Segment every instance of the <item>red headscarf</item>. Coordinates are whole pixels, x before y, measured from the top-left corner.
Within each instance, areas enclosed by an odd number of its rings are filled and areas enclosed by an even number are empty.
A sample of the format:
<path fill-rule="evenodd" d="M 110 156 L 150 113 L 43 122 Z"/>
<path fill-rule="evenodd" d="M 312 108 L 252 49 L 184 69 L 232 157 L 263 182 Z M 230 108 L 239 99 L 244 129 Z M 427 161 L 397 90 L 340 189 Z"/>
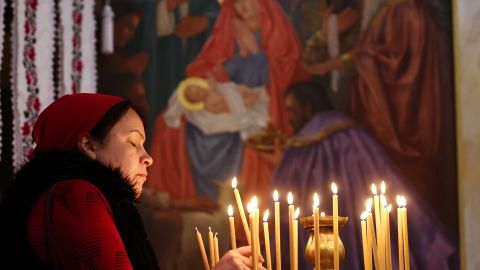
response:
<path fill-rule="evenodd" d="M 269 76 L 268 90 L 270 98 L 270 105 L 269 110 L 271 119 L 275 126 L 285 131 L 290 131 L 284 103 L 284 90 L 292 83 L 299 80 L 307 80 L 308 76 L 301 67 L 300 62 L 302 54 L 302 47 L 294 30 L 286 15 L 276 0 L 256 0 L 259 14 L 261 18 L 261 24 L 260 28 L 262 39 L 261 48 L 268 58 L 270 71 Z M 219 81 L 224 81 L 228 80 L 228 76 L 223 68 L 223 63 L 232 57 L 234 50 L 234 34 L 233 21 L 238 16 L 234 6 L 234 0 L 226 0 L 223 4 L 212 33 L 197 58 L 187 67 L 187 76 L 194 76 L 207 77 L 211 74 Z"/>
<path fill-rule="evenodd" d="M 112 106 L 123 100 L 119 97 L 99 94 L 87 93 L 82 93 L 71 95 L 65 95 L 48 106 L 39 116 L 33 128 L 32 137 L 37 144 L 37 148 L 43 153 L 47 153 L 53 151 L 64 151 L 73 149 L 78 142 L 89 132 Z"/>

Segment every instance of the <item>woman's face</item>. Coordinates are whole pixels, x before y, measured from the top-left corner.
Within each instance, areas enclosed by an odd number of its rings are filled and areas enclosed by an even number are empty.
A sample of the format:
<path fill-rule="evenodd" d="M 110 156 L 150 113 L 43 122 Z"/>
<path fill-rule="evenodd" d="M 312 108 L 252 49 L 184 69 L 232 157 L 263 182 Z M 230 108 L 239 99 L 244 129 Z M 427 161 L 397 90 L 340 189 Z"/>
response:
<path fill-rule="evenodd" d="M 256 0 L 235 0 L 234 6 L 236 11 L 240 17 L 244 20 L 256 19 L 258 15 L 258 9 L 257 5 Z"/>
<path fill-rule="evenodd" d="M 143 145 L 145 141 L 145 133 L 143 124 L 137 113 L 130 108 L 125 115 L 114 125 L 101 144 L 96 145 L 95 150 L 96 159 L 106 165 L 109 165 L 115 168 L 119 168 L 123 175 L 129 179 L 134 186 L 137 196 L 140 196 L 143 185 L 147 178 L 147 167 L 151 165 L 153 161 L 151 157 L 146 151 Z"/>

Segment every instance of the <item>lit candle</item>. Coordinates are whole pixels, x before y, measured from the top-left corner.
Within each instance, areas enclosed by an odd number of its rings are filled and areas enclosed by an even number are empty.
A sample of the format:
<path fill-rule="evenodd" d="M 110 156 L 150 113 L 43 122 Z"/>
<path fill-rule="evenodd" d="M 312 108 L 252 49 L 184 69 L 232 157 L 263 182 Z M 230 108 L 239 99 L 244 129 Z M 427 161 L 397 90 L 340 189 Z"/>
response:
<path fill-rule="evenodd" d="M 386 206 L 386 201 L 385 197 L 381 194 L 381 218 L 382 222 L 381 227 L 381 231 L 380 236 L 381 234 L 381 239 L 380 244 L 381 242 L 381 248 L 379 248 L 379 252 L 381 252 L 381 256 L 383 257 L 383 269 L 387 269 L 387 262 L 386 253 L 387 237 L 388 239 L 387 232 L 387 225 L 388 209 Z"/>
<path fill-rule="evenodd" d="M 321 217 L 325 217 L 325 213 L 322 211 L 320 215 Z"/>
<path fill-rule="evenodd" d="M 214 243 L 213 234 L 211 230 L 211 227 L 209 227 L 208 239 L 209 241 L 209 250 L 210 260 L 210 264 L 212 268 L 215 266 L 215 258 Z"/>
<path fill-rule="evenodd" d="M 387 207 L 387 211 L 386 226 L 386 236 L 387 234 L 386 243 L 386 254 L 387 270 L 392 270 L 392 266 L 391 249 L 391 244 L 390 237 L 391 239 L 390 232 L 390 214 L 392 207 L 392 206 L 390 203 Z"/>
<path fill-rule="evenodd" d="M 399 263 L 399 270 L 403 270 L 405 269 L 404 264 L 404 259 L 403 238 L 403 218 L 402 209 L 403 205 L 401 196 L 397 195 L 397 206 L 398 204 L 397 213 L 397 223 L 398 239 L 398 243 Z"/>
<path fill-rule="evenodd" d="M 197 240 L 201 254 L 205 270 L 210 270 L 210 268 L 207 257 L 201 234 L 199 232 L 197 227 L 195 227 Z"/>
<path fill-rule="evenodd" d="M 239 211 L 243 226 L 247 240 L 249 243 L 250 246 L 250 231 L 246 218 L 244 210 L 243 205 L 239 192 L 237 188 L 237 181 L 235 176 L 232 181 L 232 187 L 234 190 L 234 194 Z"/>
<path fill-rule="evenodd" d="M 230 229 L 231 247 L 232 251 L 234 249 L 236 249 L 236 240 L 235 229 L 233 213 L 233 209 L 232 205 L 229 205 L 228 208 L 229 223 Z"/>
<path fill-rule="evenodd" d="M 280 205 L 278 200 L 279 196 L 277 190 L 275 190 L 273 194 L 275 213 L 275 238 L 276 258 L 276 268 L 277 270 L 281 270 L 281 247 L 280 240 L 281 242 L 280 235 Z"/>
<path fill-rule="evenodd" d="M 367 226 L 366 224 L 367 214 L 368 213 L 364 212 L 361 215 L 361 219 L 362 239 L 363 252 L 364 262 L 364 269 L 367 270 L 372 270 L 371 259 L 371 250 L 368 244 L 367 237 Z"/>
<path fill-rule="evenodd" d="M 408 221 L 407 214 L 406 199 L 403 195 L 402 197 L 402 201 L 403 205 L 402 210 L 403 233 L 403 237 L 404 241 L 403 240 L 405 263 L 405 270 L 410 270 L 409 248 L 408 231 Z"/>
<path fill-rule="evenodd" d="M 215 265 L 219 260 L 219 253 L 218 240 L 217 233 L 215 233 L 214 238 L 214 249 L 215 261 Z"/>
<path fill-rule="evenodd" d="M 260 248 L 259 229 L 259 217 L 258 200 L 256 196 L 255 195 L 252 199 L 252 206 L 254 210 L 255 220 L 254 227 L 255 225 L 255 241 L 256 245 L 255 245 L 257 253 L 257 254 L 261 254 Z"/>
<path fill-rule="evenodd" d="M 268 222 L 269 213 L 268 209 L 267 209 L 264 214 L 263 217 L 264 224 L 263 222 L 264 235 L 265 247 L 266 252 L 267 268 L 268 270 L 272 270 L 271 256 L 270 245 L 269 233 Z"/>
<path fill-rule="evenodd" d="M 314 225 L 314 236 L 315 256 L 315 269 L 318 270 L 320 269 L 320 243 L 319 222 L 319 198 L 317 193 L 314 193 L 313 200 L 314 201 L 313 205 Z"/>
<path fill-rule="evenodd" d="M 333 221 L 334 241 L 334 270 L 339 270 L 339 238 L 338 219 L 338 198 L 337 191 L 338 193 L 337 187 L 335 183 L 332 183 L 331 187 L 333 195 Z"/>
<path fill-rule="evenodd" d="M 294 242 L 294 265 L 294 270 L 298 270 L 298 220 L 300 209 L 301 208 L 297 208 L 294 213 L 294 219 L 293 228 L 294 238 L 293 236 Z"/>
<path fill-rule="evenodd" d="M 294 257 L 294 237 L 293 239 L 294 233 L 293 229 L 294 217 L 294 213 L 293 196 L 291 192 L 290 191 L 287 195 L 287 201 L 289 205 L 288 207 L 289 219 L 289 235 L 290 255 L 290 269 L 294 270 L 294 263 L 293 265 Z"/>
<path fill-rule="evenodd" d="M 373 254 L 374 260 L 375 269 L 380 269 L 379 263 L 378 252 L 377 244 L 376 239 L 373 221 L 371 210 L 372 204 L 372 198 L 368 199 L 366 203 L 367 221 L 367 239 L 370 246 Z"/>
<path fill-rule="evenodd" d="M 381 224 L 381 231 L 376 235 L 380 238 L 379 244 L 380 242 L 379 251 L 379 256 L 381 264 L 382 269 L 386 269 L 386 248 L 387 234 L 386 229 L 387 231 L 386 224 L 387 226 L 386 220 L 388 215 L 388 211 L 386 203 L 386 199 L 384 195 L 382 193 L 380 196 L 380 202 Z"/>
<path fill-rule="evenodd" d="M 258 255 L 256 247 L 255 238 L 256 240 L 255 233 L 255 211 L 252 203 L 251 202 L 247 204 L 247 209 L 249 213 L 249 217 L 250 227 L 252 230 L 250 236 L 251 237 L 250 241 L 251 253 L 252 253 L 251 260 L 252 266 L 254 270 L 258 270 Z"/>
<path fill-rule="evenodd" d="M 383 261 L 383 269 L 387 269 L 387 258 L 386 253 L 387 236 L 386 219 L 388 218 L 388 214 L 387 203 L 385 195 L 386 191 L 386 186 L 384 181 L 381 181 L 380 190 L 381 190 L 380 199 L 380 208 L 381 218 L 380 216 L 381 223 L 381 227 L 380 240 L 381 246 L 379 246 L 379 251 L 381 254 L 381 261 Z"/>
<path fill-rule="evenodd" d="M 376 238 L 377 254 L 379 261 L 378 261 L 380 268 L 376 268 L 382 270 L 384 269 L 384 261 L 382 260 L 384 256 L 382 256 L 382 243 L 381 238 L 382 240 L 381 227 L 381 217 L 380 204 L 379 197 L 377 194 L 377 188 L 375 184 L 372 184 L 371 189 L 374 196 L 375 221 L 376 230 Z"/>

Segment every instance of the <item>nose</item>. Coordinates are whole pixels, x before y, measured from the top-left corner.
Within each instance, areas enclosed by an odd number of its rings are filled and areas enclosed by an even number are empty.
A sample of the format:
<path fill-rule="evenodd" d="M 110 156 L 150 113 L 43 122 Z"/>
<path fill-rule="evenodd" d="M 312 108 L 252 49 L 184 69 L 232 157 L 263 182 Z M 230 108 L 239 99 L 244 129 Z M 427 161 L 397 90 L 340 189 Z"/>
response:
<path fill-rule="evenodd" d="M 147 150 L 144 150 L 144 153 L 141 158 L 141 164 L 146 166 L 147 167 L 151 166 L 153 162 L 153 160 L 151 156 L 145 151 Z"/>

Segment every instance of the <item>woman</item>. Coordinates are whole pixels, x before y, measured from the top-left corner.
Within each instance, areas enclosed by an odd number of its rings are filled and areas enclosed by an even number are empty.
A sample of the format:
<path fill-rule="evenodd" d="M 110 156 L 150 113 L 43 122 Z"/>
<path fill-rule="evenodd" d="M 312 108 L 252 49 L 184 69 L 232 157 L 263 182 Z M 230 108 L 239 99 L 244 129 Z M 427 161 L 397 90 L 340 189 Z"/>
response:
<path fill-rule="evenodd" d="M 159 269 L 135 205 L 147 176 L 147 167 L 152 164 L 152 159 L 144 149 L 145 134 L 143 124 L 139 116 L 128 103 L 117 97 L 97 94 L 77 94 L 64 96 L 47 107 L 39 116 L 32 133 L 37 146 L 34 157 L 20 169 L 0 208 L 0 242 L 2 246 L 1 269 Z M 214 269 L 250 269 L 249 248 L 241 248 L 226 254 Z"/>

